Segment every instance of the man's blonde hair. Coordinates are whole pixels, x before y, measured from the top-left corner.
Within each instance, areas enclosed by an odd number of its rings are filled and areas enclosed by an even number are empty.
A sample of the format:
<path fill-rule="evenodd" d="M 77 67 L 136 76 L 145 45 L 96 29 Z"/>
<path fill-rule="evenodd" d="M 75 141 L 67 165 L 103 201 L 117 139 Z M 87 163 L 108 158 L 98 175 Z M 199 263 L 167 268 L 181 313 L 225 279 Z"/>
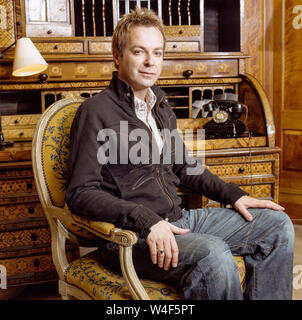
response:
<path fill-rule="evenodd" d="M 112 39 L 112 52 L 118 52 L 123 57 L 123 52 L 126 42 L 128 33 L 131 28 L 137 26 L 148 26 L 157 28 L 161 33 L 163 37 L 164 41 L 164 47 L 166 41 L 164 33 L 163 23 L 156 13 L 152 10 L 148 10 L 147 8 L 138 8 L 138 6 L 135 10 L 131 10 L 129 14 L 124 15 L 119 21 L 114 31 Z"/>

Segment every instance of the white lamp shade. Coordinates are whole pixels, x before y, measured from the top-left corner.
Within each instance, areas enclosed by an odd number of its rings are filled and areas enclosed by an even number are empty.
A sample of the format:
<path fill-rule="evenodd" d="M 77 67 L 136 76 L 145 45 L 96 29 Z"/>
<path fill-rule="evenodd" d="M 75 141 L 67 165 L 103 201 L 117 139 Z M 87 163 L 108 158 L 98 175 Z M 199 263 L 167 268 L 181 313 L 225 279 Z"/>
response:
<path fill-rule="evenodd" d="M 48 65 L 38 50 L 33 43 L 30 38 L 22 38 L 17 40 L 15 51 L 15 55 L 14 59 L 12 75 L 16 77 L 21 77 L 33 75 L 42 72 L 47 69 Z"/>

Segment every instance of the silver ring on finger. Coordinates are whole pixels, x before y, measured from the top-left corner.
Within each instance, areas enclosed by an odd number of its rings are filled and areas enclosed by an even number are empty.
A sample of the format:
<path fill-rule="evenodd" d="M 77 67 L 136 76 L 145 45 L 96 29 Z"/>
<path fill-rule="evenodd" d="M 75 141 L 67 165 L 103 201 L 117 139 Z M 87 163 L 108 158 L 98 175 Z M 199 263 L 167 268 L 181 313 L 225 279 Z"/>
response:
<path fill-rule="evenodd" d="M 159 249 L 158 248 L 158 252 L 160 255 L 164 255 L 164 253 L 165 253 L 163 248 Z"/>

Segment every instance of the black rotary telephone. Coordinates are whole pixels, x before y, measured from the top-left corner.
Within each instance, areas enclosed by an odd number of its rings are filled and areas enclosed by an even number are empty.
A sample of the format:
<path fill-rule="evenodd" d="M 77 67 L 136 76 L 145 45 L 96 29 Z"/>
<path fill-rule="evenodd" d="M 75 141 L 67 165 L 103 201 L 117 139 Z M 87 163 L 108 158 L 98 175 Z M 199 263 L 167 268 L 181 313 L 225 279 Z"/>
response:
<path fill-rule="evenodd" d="M 235 100 L 225 99 L 220 98 L 225 96 L 223 95 L 219 96 L 215 96 L 215 100 L 213 100 L 203 105 L 203 110 L 207 115 L 213 119 L 204 125 L 205 133 L 206 137 L 222 138 L 223 137 L 236 137 L 240 136 L 247 130 L 245 124 L 239 119 L 245 109 L 247 118 L 247 111 L 248 109 L 246 105 L 242 104 Z"/>

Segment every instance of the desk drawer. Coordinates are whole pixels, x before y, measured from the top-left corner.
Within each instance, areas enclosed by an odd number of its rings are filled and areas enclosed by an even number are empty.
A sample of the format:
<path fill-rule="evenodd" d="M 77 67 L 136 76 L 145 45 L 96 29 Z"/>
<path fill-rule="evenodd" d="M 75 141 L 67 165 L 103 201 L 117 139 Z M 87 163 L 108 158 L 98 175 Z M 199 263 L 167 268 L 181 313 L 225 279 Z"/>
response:
<path fill-rule="evenodd" d="M 33 127 L 31 128 L 25 128 L 7 129 L 3 128 L 3 133 L 6 140 L 21 141 L 27 141 L 32 140 L 35 128 Z"/>
<path fill-rule="evenodd" d="M 76 53 L 79 54 L 84 53 L 84 42 L 82 41 L 75 41 L 61 42 L 57 41 L 57 42 L 48 41 L 46 42 L 35 42 L 36 47 L 37 47 L 41 54 L 72 54 Z"/>
<path fill-rule="evenodd" d="M 28 179 L 23 179 L 5 180 L 1 180 L 0 183 L 0 195 L 20 193 L 31 193 L 36 192 L 36 188 L 34 180 L 34 178 L 26 178 Z"/>
<path fill-rule="evenodd" d="M 197 77 L 217 77 L 234 76 L 238 76 L 238 62 L 232 59 L 228 60 L 224 59 L 225 60 L 189 60 L 185 61 L 181 60 L 180 61 L 174 60 L 165 60 L 163 65 L 163 69 L 161 74 L 161 78 L 170 77 L 179 77 L 184 78 L 184 73 L 189 70 L 192 78 Z"/>
<path fill-rule="evenodd" d="M 23 126 L 35 126 L 40 118 L 41 116 L 41 114 L 33 114 L 29 115 L 17 115 L 3 116 L 2 119 L 2 128 L 4 129 L 12 127 L 15 129 L 16 127 Z"/>
<path fill-rule="evenodd" d="M 274 166 L 272 162 L 258 162 L 256 163 L 245 163 L 229 164 L 213 165 L 215 166 L 209 165 L 209 169 L 213 174 L 217 175 L 222 178 L 235 177 L 248 177 L 253 176 L 270 175 L 274 176 Z"/>
<path fill-rule="evenodd" d="M 9 259 L 0 260 L 1 264 L 5 265 L 7 270 L 7 274 L 8 278 L 14 276 L 18 275 L 31 273 L 36 272 L 46 272 L 51 271 L 56 269 L 53 263 L 51 254 L 46 255 L 42 255 L 34 256 Z"/>
<path fill-rule="evenodd" d="M 34 203 L 15 204 L 4 206 L 0 206 L 0 232 L 11 231 L 48 226 L 48 224 L 41 203 L 36 202 Z"/>
<path fill-rule="evenodd" d="M 164 26 L 164 28 L 165 36 L 168 41 L 173 40 L 196 40 L 200 39 L 200 26 L 197 25 L 193 26 L 195 25 L 187 26 L 183 25 L 181 26 Z"/>
<path fill-rule="evenodd" d="M 7 271 L 7 285 L 10 286 L 21 284 L 37 282 L 42 281 L 54 280 L 58 278 L 56 270 L 53 262 L 51 253 L 49 253 L 51 248 L 49 248 L 48 254 L 21 257 L 8 259 L 4 259 L 0 260 L 0 264 L 5 266 Z M 67 257 L 69 261 L 77 257 L 75 250 L 69 250 L 67 253 Z"/>
<path fill-rule="evenodd" d="M 187 42 L 182 41 L 178 41 L 170 42 L 172 41 L 167 41 L 166 44 L 165 52 L 168 53 L 182 52 L 186 53 L 191 52 L 200 52 L 200 42 L 198 41 L 185 41 Z"/>
<path fill-rule="evenodd" d="M 49 228 L 45 228 L 29 229 L 20 231 L 0 232 L 0 252 L 2 252 L 1 256 L 5 255 L 5 251 L 20 250 L 25 249 L 29 247 L 41 246 L 42 247 L 47 245 L 51 243 L 51 236 Z"/>
<path fill-rule="evenodd" d="M 41 203 L 37 202 L 36 203 L 32 203 L 16 204 L 4 206 L 0 206 L 0 224 L 5 222 L 6 223 L 17 221 L 21 219 L 29 219 L 41 217 L 45 217 L 44 211 L 42 207 Z"/>
<path fill-rule="evenodd" d="M 3 133 L 6 140 L 18 141 L 27 140 L 32 140 L 34 132 L 35 127 L 38 121 L 41 116 L 40 114 L 33 114 L 29 115 L 17 115 L 3 116 L 2 121 Z"/>

